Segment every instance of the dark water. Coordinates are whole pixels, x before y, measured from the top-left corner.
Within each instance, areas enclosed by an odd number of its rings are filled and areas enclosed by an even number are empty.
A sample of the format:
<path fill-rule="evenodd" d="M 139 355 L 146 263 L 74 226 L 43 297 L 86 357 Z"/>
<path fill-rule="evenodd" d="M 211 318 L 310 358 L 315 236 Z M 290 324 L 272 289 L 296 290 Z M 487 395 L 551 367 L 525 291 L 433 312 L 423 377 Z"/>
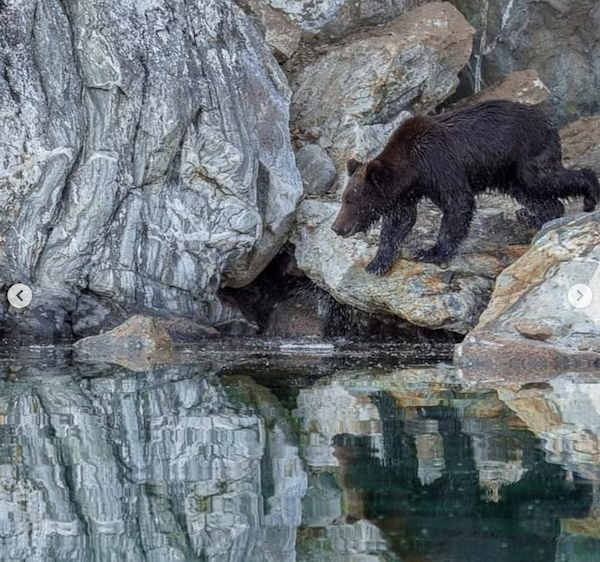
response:
<path fill-rule="evenodd" d="M 479 384 L 447 365 L 431 366 L 441 351 L 423 348 L 402 354 L 395 348 L 331 350 L 325 347 L 308 354 L 293 345 L 273 351 L 263 348 L 190 350 L 175 357 L 180 365 L 149 370 L 77 363 L 63 350 L 29 350 L 17 356 L 0 356 L 0 561 L 63 561 L 360 562 L 393 561 L 480 562 L 600 562 L 600 383 L 566 372 L 543 383 Z"/>

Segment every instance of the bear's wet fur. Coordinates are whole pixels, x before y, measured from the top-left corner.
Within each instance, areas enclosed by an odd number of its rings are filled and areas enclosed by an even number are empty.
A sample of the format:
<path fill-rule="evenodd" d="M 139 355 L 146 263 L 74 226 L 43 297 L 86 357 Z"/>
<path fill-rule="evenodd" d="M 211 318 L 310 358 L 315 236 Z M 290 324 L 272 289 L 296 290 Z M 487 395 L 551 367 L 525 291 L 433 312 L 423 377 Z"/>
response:
<path fill-rule="evenodd" d="M 350 160 L 347 167 L 350 178 L 342 196 L 342 207 L 332 227 L 337 234 L 346 237 L 365 231 L 378 220 L 382 219 L 381 237 L 378 252 L 366 269 L 371 273 L 384 274 L 392 267 L 400 244 L 412 228 L 417 216 L 417 204 L 424 196 L 438 206 L 443 214 L 437 242 L 432 248 L 420 252 L 416 258 L 428 262 L 443 263 L 451 258 L 467 235 L 476 206 L 475 195 L 485 191 L 499 192 L 511 196 L 523 205 L 516 216 L 529 227 L 538 228 L 546 222 L 564 215 L 564 207 L 560 199 L 583 197 L 583 211 L 593 211 L 600 197 L 600 186 L 596 174 L 590 169 L 568 170 L 563 167 L 560 140 L 557 130 L 543 112 L 533 107 L 508 101 L 499 100 L 484 102 L 459 110 L 435 116 L 416 116 L 402 123 L 376 158 L 366 163 Z"/>

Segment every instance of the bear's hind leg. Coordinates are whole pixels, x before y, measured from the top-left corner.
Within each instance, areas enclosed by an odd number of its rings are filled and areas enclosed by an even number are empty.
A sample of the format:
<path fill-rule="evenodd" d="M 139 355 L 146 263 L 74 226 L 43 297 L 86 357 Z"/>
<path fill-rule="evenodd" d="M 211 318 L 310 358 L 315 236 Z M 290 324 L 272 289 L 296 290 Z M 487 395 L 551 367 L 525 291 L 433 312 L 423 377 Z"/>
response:
<path fill-rule="evenodd" d="M 560 196 L 564 198 L 578 196 L 582 196 L 584 200 L 583 211 L 588 212 L 593 211 L 600 200 L 600 184 L 594 171 L 590 169 L 572 170 L 563 169 L 559 174 L 560 190 Z"/>
<path fill-rule="evenodd" d="M 406 236 L 414 226 L 417 216 L 417 211 L 416 204 L 411 204 L 397 210 L 388 216 L 384 217 L 381 231 L 379 248 L 374 258 L 365 268 L 368 273 L 379 275 L 384 275 L 390 270 L 394 263 L 398 248 Z"/>
<path fill-rule="evenodd" d="M 517 217 L 523 224 L 529 228 L 539 229 L 545 223 L 563 216 L 565 210 L 562 202 L 555 198 L 544 200 L 529 199 L 521 197 L 516 198 L 525 207 L 517 211 Z"/>

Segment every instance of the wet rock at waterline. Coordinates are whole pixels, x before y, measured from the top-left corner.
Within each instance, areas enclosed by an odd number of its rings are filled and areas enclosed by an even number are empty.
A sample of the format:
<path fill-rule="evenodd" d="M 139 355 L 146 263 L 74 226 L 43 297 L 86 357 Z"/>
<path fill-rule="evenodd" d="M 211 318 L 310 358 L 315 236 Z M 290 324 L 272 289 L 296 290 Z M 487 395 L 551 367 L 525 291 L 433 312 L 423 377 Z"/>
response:
<path fill-rule="evenodd" d="M 600 359 L 600 301 L 597 296 L 600 285 L 600 211 L 556 220 L 545 226 L 526 253 L 499 276 L 489 304 L 478 324 L 457 350 L 456 359 L 459 364 L 477 366 L 484 364 L 503 366 L 511 363 L 517 372 L 526 363 L 538 362 L 551 365 L 570 364 L 577 365 L 577 370 L 596 369 Z M 580 283 L 588 285 L 597 295 L 585 309 L 574 306 L 569 299 L 569 291 L 572 286 Z"/>
<path fill-rule="evenodd" d="M 3 233 L 0 248 L 0 285 L 9 286 L 16 281 L 29 283 L 37 296 L 28 312 L 20 315 L 2 310 L 6 335 L 18 333 L 39 339 L 73 335 L 72 317 L 87 330 L 100 329 L 95 320 L 105 316 L 103 300 L 108 299 L 130 314 L 141 311 L 189 318 L 219 326 L 238 314 L 216 297 L 220 285 L 242 286 L 251 281 L 274 256 L 287 235 L 302 188 L 289 137 L 288 111 L 291 92 L 285 77 L 254 22 L 230 0 L 208 0 L 191 4 L 183 1 L 105 5 L 85 0 L 74 4 L 51 0 L 38 4 L 9 3 L 0 8 L 0 44 L 4 56 L 0 65 L 0 83 L 2 135 L 0 139 L 0 229 Z M 80 295 L 86 295 L 87 320 L 78 312 Z M 96 299 L 102 309 L 97 315 L 92 308 Z"/>
<path fill-rule="evenodd" d="M 323 54 L 296 74 L 293 79 L 292 119 L 295 128 L 299 129 L 301 134 L 315 132 L 322 142 L 326 138 L 329 153 L 338 161 L 355 153 L 356 138 L 362 127 L 390 123 L 403 111 L 412 109 L 425 112 L 434 108 L 454 91 L 458 83 L 457 74 L 467 61 L 471 53 L 473 30 L 458 11 L 450 3 L 430 3 L 415 9 L 383 26 L 362 30 L 327 48 Z"/>
<path fill-rule="evenodd" d="M 118 327 L 108 332 L 80 340 L 74 345 L 79 358 L 91 362 L 102 362 L 118 364 L 135 371 L 141 371 L 166 361 L 169 357 L 173 341 L 168 332 L 157 319 L 140 316 L 134 316 Z"/>

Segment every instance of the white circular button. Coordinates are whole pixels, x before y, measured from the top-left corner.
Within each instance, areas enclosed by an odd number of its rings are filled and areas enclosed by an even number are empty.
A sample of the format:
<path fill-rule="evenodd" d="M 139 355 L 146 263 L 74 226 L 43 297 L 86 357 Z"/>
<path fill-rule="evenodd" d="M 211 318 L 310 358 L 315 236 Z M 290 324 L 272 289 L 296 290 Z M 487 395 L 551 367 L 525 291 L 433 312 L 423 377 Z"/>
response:
<path fill-rule="evenodd" d="M 13 308 L 21 309 L 25 308 L 31 304 L 33 296 L 32 291 L 27 285 L 23 284 L 14 284 L 9 290 L 7 296 L 8 301 Z"/>
<path fill-rule="evenodd" d="M 588 306 L 591 302 L 593 298 L 593 293 L 589 286 L 582 284 L 574 284 L 570 289 L 568 293 L 568 299 L 571 305 L 576 308 L 584 308 Z"/>

